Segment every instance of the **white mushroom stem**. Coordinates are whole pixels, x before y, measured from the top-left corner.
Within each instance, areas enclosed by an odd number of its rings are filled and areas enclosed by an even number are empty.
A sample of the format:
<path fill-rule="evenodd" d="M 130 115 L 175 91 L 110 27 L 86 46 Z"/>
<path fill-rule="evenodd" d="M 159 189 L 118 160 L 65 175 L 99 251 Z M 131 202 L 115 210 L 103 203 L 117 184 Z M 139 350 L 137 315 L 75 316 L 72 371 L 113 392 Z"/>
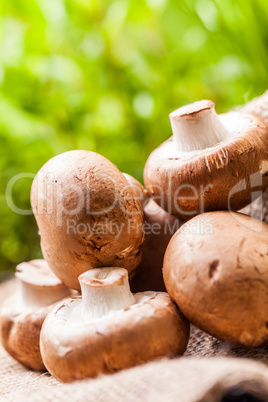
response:
<path fill-rule="evenodd" d="M 79 277 L 82 293 L 83 312 L 82 312 L 84 321 L 96 320 L 97 319 L 128 307 L 136 303 L 136 300 L 130 290 L 127 270 L 123 268 L 100 268 L 96 269 L 93 269 L 86 272 Z"/>
<path fill-rule="evenodd" d="M 178 151 L 183 152 L 188 152 L 196 150 L 200 150 L 215 146 L 217 144 L 223 140 L 228 136 L 227 130 L 221 122 L 215 110 L 215 106 L 213 102 L 208 100 L 202 100 L 182 107 L 174 111 L 169 115 L 175 144 Z"/>

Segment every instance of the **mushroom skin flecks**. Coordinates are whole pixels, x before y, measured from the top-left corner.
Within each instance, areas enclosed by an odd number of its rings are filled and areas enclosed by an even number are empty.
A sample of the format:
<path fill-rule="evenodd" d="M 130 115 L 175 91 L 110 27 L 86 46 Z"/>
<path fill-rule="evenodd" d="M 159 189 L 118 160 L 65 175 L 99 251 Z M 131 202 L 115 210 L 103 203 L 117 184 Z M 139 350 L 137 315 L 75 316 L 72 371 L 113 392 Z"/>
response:
<path fill-rule="evenodd" d="M 184 220 L 189 219 L 203 212 L 228 209 L 237 210 L 243 207 L 252 201 L 252 197 L 268 185 L 268 159 L 266 151 L 268 147 L 268 126 L 264 121 L 252 115 L 239 112 L 231 112 L 217 116 L 214 107 L 214 103 L 210 101 L 200 101 L 176 110 L 170 116 L 173 132 L 173 136 L 152 152 L 147 161 L 144 172 L 144 181 L 149 194 L 163 208 L 168 212 Z"/>
<path fill-rule="evenodd" d="M 62 282 L 71 288 L 79 290 L 80 288 L 78 277 L 87 270 L 104 266 L 124 266 L 132 276 L 141 259 L 141 248 L 143 241 L 143 211 L 139 200 L 135 197 L 135 193 L 127 180 L 114 164 L 99 154 L 89 151 L 75 150 L 58 155 L 47 162 L 37 174 L 33 182 L 31 193 L 31 202 L 41 237 L 41 246 L 44 257 Z"/>
<path fill-rule="evenodd" d="M 110 373 L 164 356 L 172 357 L 181 354 L 185 351 L 189 336 L 189 325 L 166 293 L 146 292 L 133 295 L 130 291 L 127 270 L 113 267 L 90 270 L 79 277 L 83 296 L 67 300 L 48 315 L 43 326 L 40 339 L 42 356 L 45 364 L 50 373 L 58 380 L 64 382 L 70 382 L 96 376 L 100 374 Z"/>
<path fill-rule="evenodd" d="M 0 332 L 1 342 L 6 351 L 15 359 L 29 368 L 36 370 L 46 370 L 41 357 L 39 342 L 41 328 L 45 318 L 57 302 L 70 295 L 71 291 L 54 275 L 44 260 L 33 260 L 31 261 L 22 263 L 17 266 L 16 275 L 19 287 L 15 294 L 8 298 L 1 308 L 0 319 Z"/>
<path fill-rule="evenodd" d="M 220 212 L 210 212 L 194 218 L 185 224 L 172 238 L 165 253 L 163 269 L 165 285 L 170 296 L 177 305 L 182 313 L 197 327 L 217 338 L 240 345 L 251 346 L 259 346 L 268 344 L 268 225 L 260 221 L 242 214 L 224 211 Z"/>

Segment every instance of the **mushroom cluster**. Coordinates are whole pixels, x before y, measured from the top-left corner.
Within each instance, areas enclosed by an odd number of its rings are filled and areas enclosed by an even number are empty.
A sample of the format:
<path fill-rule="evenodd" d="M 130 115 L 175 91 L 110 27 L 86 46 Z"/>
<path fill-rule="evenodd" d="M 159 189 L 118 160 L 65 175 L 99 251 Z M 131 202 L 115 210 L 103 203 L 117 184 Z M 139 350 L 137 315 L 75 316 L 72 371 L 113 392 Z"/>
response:
<path fill-rule="evenodd" d="M 121 173 L 110 161 L 98 154 L 88 151 L 71 151 L 52 158 L 40 170 L 33 181 L 31 193 L 31 203 L 38 226 L 44 260 L 32 262 L 18 266 L 16 275 L 23 285 L 14 302 L 8 304 L 8 308 L 2 310 L 1 328 L 4 347 L 16 359 L 31 368 L 40 370 L 46 367 L 59 381 L 68 382 L 118 370 L 164 356 L 177 356 L 185 351 L 189 337 L 189 324 L 166 293 L 156 291 L 165 289 L 161 270 L 164 252 L 172 233 L 166 238 L 162 232 L 164 216 L 173 223 L 176 219 L 162 210 L 151 200 L 148 205 L 153 203 L 157 208 L 156 218 L 151 219 L 159 224 L 160 236 L 155 240 L 148 236 L 143 247 L 147 197 L 146 190 L 132 177 Z M 82 291 L 82 296 L 76 296 L 57 304 L 53 310 L 53 304 L 71 293 L 70 289 Z M 132 279 L 137 270 L 140 278 L 133 286 L 135 294 L 131 293 L 128 278 Z M 148 250 L 148 241 L 156 245 L 152 252 Z M 153 262 L 147 268 L 147 262 L 151 257 Z M 144 250 L 145 260 L 140 260 Z M 39 277 L 46 274 L 46 280 Z M 142 293 L 136 293 L 142 290 L 149 290 Z"/>
<path fill-rule="evenodd" d="M 121 173 L 115 165 L 99 154 L 88 151 L 70 151 L 52 158 L 38 172 L 32 184 L 31 202 L 39 230 L 44 260 L 36 260 L 18 265 L 16 274 L 20 287 L 2 309 L 0 319 L 0 330 L 3 346 L 20 363 L 37 370 L 47 369 L 59 381 L 70 382 L 116 371 L 157 358 L 178 356 L 185 352 L 189 338 L 189 321 L 217 338 L 248 346 L 259 346 L 268 342 L 268 224 L 236 212 L 253 200 L 252 196 L 268 186 L 268 125 L 263 119 L 242 111 L 217 115 L 212 101 L 203 100 L 181 108 L 170 114 L 173 136 L 149 155 L 143 175 L 146 188 L 130 175 Z"/>
<path fill-rule="evenodd" d="M 237 112 L 232 112 L 217 116 L 212 101 L 201 101 L 181 108 L 170 114 L 173 137 L 152 152 L 145 165 L 144 178 L 148 194 L 167 211 L 182 219 L 188 220 L 171 239 L 166 250 L 163 264 L 164 282 L 169 295 L 186 317 L 197 326 L 217 338 L 245 346 L 260 346 L 268 343 L 268 225 L 260 221 L 232 211 L 241 208 L 246 205 L 268 185 L 268 127 L 265 121 L 255 115 L 265 118 L 265 105 L 267 101 L 265 96 Z M 261 113 L 250 114 L 256 105 Z"/>

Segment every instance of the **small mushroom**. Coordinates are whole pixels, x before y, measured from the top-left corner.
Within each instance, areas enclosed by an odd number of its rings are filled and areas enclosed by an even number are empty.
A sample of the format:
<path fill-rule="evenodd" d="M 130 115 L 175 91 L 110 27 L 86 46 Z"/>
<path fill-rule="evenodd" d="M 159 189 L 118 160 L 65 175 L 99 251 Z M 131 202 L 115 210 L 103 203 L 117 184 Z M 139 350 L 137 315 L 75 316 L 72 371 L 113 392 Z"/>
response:
<path fill-rule="evenodd" d="M 135 275 L 130 282 L 131 290 L 134 292 L 138 292 L 150 290 L 155 291 L 166 291 L 163 279 L 162 269 L 165 250 L 173 234 L 177 231 L 181 224 L 177 218 L 169 214 L 164 210 L 152 199 L 148 199 L 147 190 L 134 178 L 130 175 L 123 173 L 130 183 L 137 191 L 137 196 L 140 200 L 143 206 L 144 218 L 144 227 L 145 239 L 142 248 L 142 257 L 141 262 L 136 271 Z"/>
<path fill-rule="evenodd" d="M 101 268 L 89 270 L 79 277 L 82 291 L 82 297 L 72 298 L 66 301 L 47 316 L 42 329 L 40 339 L 42 356 L 46 367 L 55 378 L 63 382 L 69 382 L 97 376 L 102 373 L 111 373 L 162 356 L 175 356 L 181 354 L 185 351 L 189 335 L 189 324 L 176 308 L 166 293 L 143 292 L 133 295 L 130 291 L 128 280 L 128 272 L 123 268 Z"/>
<path fill-rule="evenodd" d="M 19 282 L 19 291 L 10 297 L 1 308 L 0 321 L 0 327 L 1 341 L 3 346 L 12 357 L 24 365 L 32 369 L 41 370 L 45 370 L 40 353 L 39 340 L 41 328 L 44 320 L 50 310 L 54 307 L 55 303 L 70 295 L 71 291 L 54 275 L 44 260 L 34 260 L 17 265 L 16 276 Z"/>
<path fill-rule="evenodd" d="M 162 208 L 180 218 L 187 219 L 205 211 L 221 210 L 231 208 L 236 211 L 251 202 L 252 186 L 254 186 L 254 192 L 262 190 L 268 185 L 268 157 L 266 151 L 268 147 L 268 126 L 264 121 L 252 115 L 239 112 L 230 112 L 225 114 L 217 115 L 212 101 L 204 100 L 179 108 L 170 114 L 173 136 L 152 152 L 146 163 L 144 174 L 144 181 L 149 193 Z"/>
<path fill-rule="evenodd" d="M 107 266 L 123 266 L 132 274 L 141 261 L 141 248 L 143 240 L 143 214 L 140 202 L 135 196 L 135 192 L 121 172 L 108 160 L 99 154 L 88 151 L 76 150 L 61 154 L 51 159 L 40 169 L 33 182 L 31 193 L 31 203 L 39 229 L 43 255 L 56 274 L 70 288 L 80 290 L 78 279 L 79 275 L 92 268 Z"/>
<path fill-rule="evenodd" d="M 171 299 L 175 301 L 182 313 L 194 324 L 208 333 L 220 339 L 247 346 L 260 346 L 268 343 L 268 224 L 242 214 L 224 211 L 207 213 L 194 218 L 181 227 L 170 241 L 165 254 L 163 270 L 166 287 Z"/>

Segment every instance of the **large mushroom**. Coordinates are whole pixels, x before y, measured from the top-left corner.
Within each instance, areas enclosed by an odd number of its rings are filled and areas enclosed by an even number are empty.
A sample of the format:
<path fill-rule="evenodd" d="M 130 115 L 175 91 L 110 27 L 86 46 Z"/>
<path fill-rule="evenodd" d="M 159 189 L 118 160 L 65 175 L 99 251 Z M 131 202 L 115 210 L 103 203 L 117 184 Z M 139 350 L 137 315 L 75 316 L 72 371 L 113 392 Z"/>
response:
<path fill-rule="evenodd" d="M 166 291 L 163 276 L 162 269 L 165 250 L 172 236 L 179 228 L 181 223 L 176 217 L 169 214 L 164 210 L 152 199 L 148 199 L 147 191 L 135 178 L 128 174 L 123 173 L 125 176 L 135 189 L 143 207 L 144 217 L 144 230 L 145 238 L 142 247 L 142 258 L 134 276 L 130 282 L 131 290 L 134 292 L 138 292 L 150 290 L 157 291 Z"/>
<path fill-rule="evenodd" d="M 39 340 L 42 325 L 45 318 L 57 302 L 70 295 L 71 291 L 58 279 L 50 269 L 44 260 L 34 260 L 17 265 L 16 276 L 19 282 L 19 291 L 7 299 L 1 309 L 0 320 L 0 332 L 2 345 L 11 356 L 22 364 L 32 369 L 39 370 L 45 370 L 40 353 Z"/>
<path fill-rule="evenodd" d="M 67 286 L 79 290 L 80 286 L 78 280 L 79 275 L 92 268 L 107 266 L 121 266 L 126 268 L 131 275 L 140 262 L 143 237 L 143 214 L 140 202 L 135 196 L 135 192 L 121 172 L 108 160 L 99 154 L 88 151 L 76 150 L 61 154 L 51 159 L 40 169 L 33 182 L 31 194 L 31 201 L 41 238 L 41 246 L 44 257 L 57 275 Z"/>
<path fill-rule="evenodd" d="M 223 211 L 219 212 L 210 212 L 194 218 L 188 222 L 174 235 L 169 244 L 165 254 L 163 270 L 166 287 L 170 296 L 176 303 L 184 315 L 194 324 L 208 333 L 220 339 L 247 346 L 260 346 L 268 343 L 268 224 L 242 214 Z"/>
<path fill-rule="evenodd" d="M 217 115 L 212 101 L 204 100 L 179 108 L 170 114 L 173 136 L 152 152 L 147 161 L 144 173 L 144 181 L 149 193 L 161 207 L 179 218 L 188 219 L 202 212 L 228 209 L 237 210 L 251 202 L 252 186 L 255 192 L 268 186 L 268 157 L 267 153 L 268 143 L 268 126 L 264 121 L 252 115 L 239 112 L 230 112 L 225 114 Z"/>
<path fill-rule="evenodd" d="M 53 376 L 64 383 L 96 376 L 103 373 L 109 373 L 163 356 L 175 356 L 183 353 L 187 345 L 189 334 L 189 325 L 166 293 L 145 292 L 134 295 L 130 292 L 127 269 L 111 267 L 90 270 L 79 277 L 82 291 L 82 297 L 72 298 L 66 301 L 47 316 L 42 329 L 40 339 L 42 356 L 46 367 Z"/>

